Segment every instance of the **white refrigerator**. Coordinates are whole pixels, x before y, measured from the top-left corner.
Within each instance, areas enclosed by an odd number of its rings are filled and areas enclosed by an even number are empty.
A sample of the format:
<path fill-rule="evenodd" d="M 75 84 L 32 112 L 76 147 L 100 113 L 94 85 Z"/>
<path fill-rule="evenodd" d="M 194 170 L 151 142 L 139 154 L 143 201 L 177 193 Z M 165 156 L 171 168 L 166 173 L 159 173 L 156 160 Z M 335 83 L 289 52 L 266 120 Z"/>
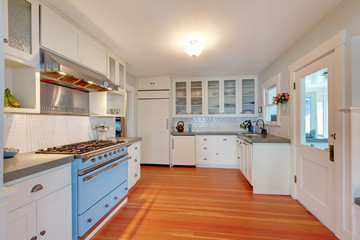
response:
<path fill-rule="evenodd" d="M 138 91 L 138 136 L 142 137 L 141 154 L 141 164 L 170 165 L 170 154 L 169 150 L 170 142 L 170 128 L 169 124 L 170 112 L 170 95 L 169 91 Z"/>

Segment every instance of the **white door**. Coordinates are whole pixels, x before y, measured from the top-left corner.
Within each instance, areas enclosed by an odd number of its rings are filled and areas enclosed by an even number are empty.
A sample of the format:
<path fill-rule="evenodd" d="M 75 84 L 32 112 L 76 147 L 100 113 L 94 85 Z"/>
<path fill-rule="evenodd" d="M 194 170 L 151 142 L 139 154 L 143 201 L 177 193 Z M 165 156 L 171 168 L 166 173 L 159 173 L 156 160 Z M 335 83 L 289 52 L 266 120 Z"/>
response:
<path fill-rule="evenodd" d="M 170 164 L 169 143 L 169 108 L 170 106 L 169 99 L 150 99 L 146 100 L 138 100 L 138 133 L 139 137 L 142 137 L 142 144 L 141 148 L 142 152 L 141 159 L 141 163 L 148 164 L 157 164 L 168 165 Z"/>
<path fill-rule="evenodd" d="M 172 139 L 172 165 L 189 166 L 194 166 L 195 164 L 195 136 L 173 136 Z"/>
<path fill-rule="evenodd" d="M 295 72 L 296 86 L 295 95 L 295 122 L 296 136 L 295 140 L 296 162 L 296 174 L 297 178 L 296 191 L 297 198 L 306 208 L 329 228 L 333 230 L 335 222 L 334 195 L 335 186 L 334 177 L 334 162 L 330 158 L 331 153 L 328 149 L 334 145 L 334 139 L 330 138 L 334 133 L 334 55 L 333 53 Z"/>
<path fill-rule="evenodd" d="M 236 136 L 216 136 L 215 139 L 215 148 L 216 154 L 215 163 L 217 166 L 233 168 L 238 168 L 236 158 L 237 154 L 236 145 Z"/>

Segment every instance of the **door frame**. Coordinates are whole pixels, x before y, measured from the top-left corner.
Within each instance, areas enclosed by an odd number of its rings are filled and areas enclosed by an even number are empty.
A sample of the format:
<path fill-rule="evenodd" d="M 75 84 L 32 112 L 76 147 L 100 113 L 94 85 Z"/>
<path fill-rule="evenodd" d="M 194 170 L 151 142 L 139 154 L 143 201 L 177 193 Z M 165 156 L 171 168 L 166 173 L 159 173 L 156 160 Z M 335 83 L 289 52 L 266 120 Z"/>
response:
<path fill-rule="evenodd" d="M 294 180 L 297 172 L 296 169 L 296 137 L 295 125 L 297 120 L 295 117 L 295 100 L 296 92 L 294 88 L 294 84 L 296 80 L 296 72 L 327 55 L 333 52 L 334 56 L 335 97 L 335 99 L 339 99 L 335 103 L 335 131 L 336 135 L 335 150 L 335 177 L 335 223 L 334 232 L 339 239 L 343 239 L 344 230 L 345 230 L 343 221 L 345 204 L 343 198 L 346 194 L 343 186 L 346 181 L 343 172 L 345 168 L 344 143 L 344 132 L 343 115 L 340 110 L 345 107 L 345 79 L 344 75 L 345 65 L 345 56 L 344 56 L 347 33 L 346 28 L 340 32 L 290 65 L 288 68 L 290 75 L 291 114 L 290 128 L 291 148 L 290 156 L 291 162 L 291 196 L 295 199 L 297 199 L 297 186 Z"/>

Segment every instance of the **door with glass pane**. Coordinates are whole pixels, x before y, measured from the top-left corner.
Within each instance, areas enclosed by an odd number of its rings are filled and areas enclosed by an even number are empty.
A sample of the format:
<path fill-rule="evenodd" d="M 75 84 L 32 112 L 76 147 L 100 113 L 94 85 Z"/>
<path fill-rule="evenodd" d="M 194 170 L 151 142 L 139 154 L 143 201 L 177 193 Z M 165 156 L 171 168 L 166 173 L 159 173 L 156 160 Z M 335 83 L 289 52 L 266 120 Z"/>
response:
<path fill-rule="evenodd" d="M 175 105 L 175 114 L 178 115 L 185 115 L 188 113 L 187 108 L 187 81 L 183 81 L 181 82 L 175 82 Z"/>
<path fill-rule="evenodd" d="M 297 177 L 296 192 L 297 197 L 304 206 L 330 229 L 334 229 L 334 217 L 335 213 L 334 204 L 334 191 L 335 187 L 334 174 L 334 169 L 333 148 L 335 140 L 329 137 L 334 130 L 334 72 L 333 59 L 335 54 L 331 54 L 309 65 L 296 72 L 295 109 L 295 122 L 296 136 L 295 140 L 296 152 L 296 173 Z"/>
<path fill-rule="evenodd" d="M 207 114 L 210 115 L 219 115 L 220 113 L 220 106 L 221 102 L 220 101 L 221 96 L 220 85 L 220 80 L 211 80 L 207 81 Z"/>
<path fill-rule="evenodd" d="M 241 113 L 244 114 L 255 114 L 255 79 L 242 79 L 241 83 L 242 101 L 242 109 Z"/>
<path fill-rule="evenodd" d="M 36 56 L 39 50 L 39 5 L 33 1 L 29 0 L 3 0 L 3 5 L 4 37 L 4 47 L 5 53 L 13 56 L 21 58 L 28 61 L 37 62 L 38 60 Z"/>
<path fill-rule="evenodd" d="M 190 97 L 190 101 L 191 105 L 190 114 L 195 115 L 202 115 L 203 111 L 203 102 L 202 98 L 203 96 L 203 92 L 202 81 L 191 81 L 190 84 L 190 93 L 191 93 Z"/>
<path fill-rule="evenodd" d="M 237 109 L 237 94 L 236 80 L 223 80 L 223 109 L 222 114 L 229 115 L 236 115 L 237 113 L 236 109 Z"/>

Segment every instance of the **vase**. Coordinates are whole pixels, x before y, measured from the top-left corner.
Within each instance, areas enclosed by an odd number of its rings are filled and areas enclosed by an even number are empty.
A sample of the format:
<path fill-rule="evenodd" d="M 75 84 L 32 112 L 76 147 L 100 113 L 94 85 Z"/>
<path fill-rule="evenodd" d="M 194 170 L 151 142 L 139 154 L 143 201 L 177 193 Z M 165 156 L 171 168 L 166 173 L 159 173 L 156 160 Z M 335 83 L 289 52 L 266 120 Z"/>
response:
<path fill-rule="evenodd" d="M 287 108 L 287 102 L 280 104 L 280 110 L 285 113 Z"/>
<path fill-rule="evenodd" d="M 252 127 L 248 128 L 248 133 L 253 133 L 254 131 L 254 126 L 250 126 Z"/>

